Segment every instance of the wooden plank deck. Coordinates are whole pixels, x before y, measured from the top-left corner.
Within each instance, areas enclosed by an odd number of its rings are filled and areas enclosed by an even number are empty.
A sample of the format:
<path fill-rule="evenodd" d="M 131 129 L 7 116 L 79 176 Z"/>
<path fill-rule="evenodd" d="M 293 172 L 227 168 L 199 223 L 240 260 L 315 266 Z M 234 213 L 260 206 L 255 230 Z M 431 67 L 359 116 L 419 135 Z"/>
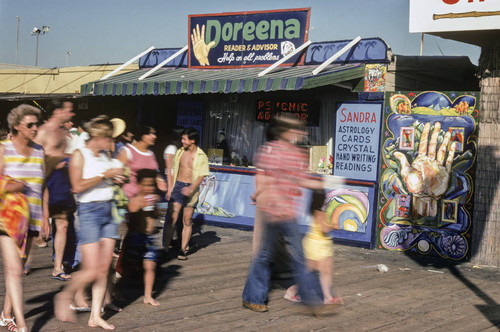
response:
<path fill-rule="evenodd" d="M 162 306 L 156 308 L 141 303 L 142 285 L 139 281 L 127 287 L 126 302 L 122 313 L 105 312 L 105 318 L 117 327 L 118 331 L 366 331 L 498 331 L 500 326 L 500 269 L 486 268 L 474 268 L 468 263 L 457 266 L 437 266 L 429 262 L 420 262 L 402 253 L 363 249 L 336 245 L 334 287 L 344 297 L 345 305 L 328 316 L 316 318 L 304 313 L 301 306 L 283 300 L 284 289 L 274 288 L 269 295 L 270 312 L 257 313 L 241 308 L 241 294 L 250 259 L 252 232 L 209 226 L 204 226 L 193 238 L 201 247 L 186 261 L 170 260 L 160 266 L 154 293 Z M 34 331 L 97 331 L 86 327 L 89 313 L 79 313 L 77 324 L 63 323 L 56 320 L 53 314 L 53 297 L 65 283 L 48 278 L 51 272 L 51 248 L 35 248 L 33 272 L 23 279 L 25 287 L 25 311 L 29 327 Z M 380 263 L 387 265 L 390 270 L 386 273 L 380 273 L 374 266 Z M 3 285 L 3 268 L 0 277 Z M 0 291 L 4 296 L 4 286 Z"/>

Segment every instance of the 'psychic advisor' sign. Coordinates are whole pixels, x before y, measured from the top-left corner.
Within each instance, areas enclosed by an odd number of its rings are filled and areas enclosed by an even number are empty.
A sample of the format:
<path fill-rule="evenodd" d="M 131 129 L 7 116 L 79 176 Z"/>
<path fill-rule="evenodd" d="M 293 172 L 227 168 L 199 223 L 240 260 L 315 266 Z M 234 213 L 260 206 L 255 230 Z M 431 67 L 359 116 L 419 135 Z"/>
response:
<path fill-rule="evenodd" d="M 252 12 L 227 13 L 196 15 L 189 15 L 189 68 L 220 68 L 270 65 L 292 52 L 307 40 L 310 12 L 310 8 L 303 8 L 299 9 L 292 9 Z M 287 64 L 294 64 L 300 55 L 299 53 L 287 61 Z"/>
<path fill-rule="evenodd" d="M 353 103 L 345 102 L 339 104 L 336 114 L 336 125 L 334 147 L 334 151 L 333 174 L 351 179 L 371 181 L 377 181 L 377 176 L 381 118 L 382 106 L 380 103 Z"/>

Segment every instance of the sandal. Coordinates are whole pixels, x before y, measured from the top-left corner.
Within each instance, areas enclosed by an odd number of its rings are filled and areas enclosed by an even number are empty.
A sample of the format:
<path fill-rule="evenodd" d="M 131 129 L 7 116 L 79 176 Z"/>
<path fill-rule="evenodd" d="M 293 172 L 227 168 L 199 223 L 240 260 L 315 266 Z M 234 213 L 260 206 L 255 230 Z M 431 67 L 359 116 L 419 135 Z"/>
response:
<path fill-rule="evenodd" d="M 123 310 L 122 308 L 117 306 L 112 303 L 109 303 L 104 306 L 104 309 L 108 309 L 115 312 L 122 312 Z"/>
<path fill-rule="evenodd" d="M 343 299 L 339 296 L 335 297 L 334 297 L 329 301 L 324 302 L 324 304 L 335 305 L 342 305 L 344 304 Z"/>
<path fill-rule="evenodd" d="M 0 317 L 0 326 L 2 326 L 7 327 L 8 331 L 18 331 L 17 326 L 15 322 L 15 318 L 6 318 L 5 319 L 4 314 L 2 310 Z"/>
<path fill-rule="evenodd" d="M 180 260 L 187 260 L 187 255 L 188 255 L 187 251 L 188 250 L 184 251 L 181 250 L 178 255 L 177 259 Z"/>
<path fill-rule="evenodd" d="M 31 272 L 31 267 L 29 265 L 25 265 L 23 269 L 22 275 L 24 276 L 28 276 Z"/>
<path fill-rule="evenodd" d="M 299 303 L 301 302 L 301 299 L 299 295 L 293 295 L 287 292 L 285 292 L 284 299 L 285 299 L 292 302 Z"/>
<path fill-rule="evenodd" d="M 17 332 L 18 330 L 16 323 L 13 321 L 12 321 L 7 324 L 7 330 L 13 332 Z"/>

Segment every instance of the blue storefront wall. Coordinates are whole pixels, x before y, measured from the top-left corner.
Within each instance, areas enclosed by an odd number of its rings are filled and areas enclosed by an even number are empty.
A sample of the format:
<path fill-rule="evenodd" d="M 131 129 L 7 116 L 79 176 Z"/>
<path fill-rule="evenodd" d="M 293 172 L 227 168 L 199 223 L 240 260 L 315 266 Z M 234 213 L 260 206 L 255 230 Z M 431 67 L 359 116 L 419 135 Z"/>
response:
<path fill-rule="evenodd" d="M 254 170 L 243 169 L 234 167 L 218 167 L 218 170 L 212 168 L 209 176 L 205 179 L 201 185 L 200 196 L 194 217 L 195 220 L 201 221 L 222 226 L 233 227 L 244 229 L 253 229 L 255 213 L 255 205 L 251 204 L 251 196 L 255 190 L 255 183 Z"/>
<path fill-rule="evenodd" d="M 194 219 L 200 222 L 225 227 L 232 227 L 249 230 L 253 229 L 255 214 L 255 206 L 251 202 L 251 196 L 255 189 L 255 171 L 251 169 L 245 169 L 234 167 L 219 166 L 211 169 L 210 176 L 205 179 L 201 186 L 200 197 L 195 213 Z M 349 181 L 341 186 L 326 189 L 327 200 L 324 207 L 340 228 L 330 233 L 337 242 L 369 248 L 373 248 L 374 239 L 373 232 L 376 202 L 375 196 L 376 192 L 375 187 L 371 182 Z M 302 231 L 306 232 L 312 220 L 309 210 L 312 192 L 306 189 L 302 189 L 302 196 L 296 201 L 297 219 Z"/>

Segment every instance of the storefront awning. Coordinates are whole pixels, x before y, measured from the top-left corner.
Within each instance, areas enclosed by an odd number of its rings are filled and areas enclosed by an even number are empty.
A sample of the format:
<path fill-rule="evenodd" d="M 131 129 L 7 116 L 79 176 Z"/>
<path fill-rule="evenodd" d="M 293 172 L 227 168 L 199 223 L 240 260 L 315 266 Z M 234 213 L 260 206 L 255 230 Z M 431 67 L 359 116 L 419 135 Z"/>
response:
<path fill-rule="evenodd" d="M 220 70 L 212 69 L 208 70 L 181 68 L 170 68 L 160 70 L 142 81 L 137 80 L 147 71 L 140 70 L 112 77 L 102 81 L 90 82 L 81 86 L 81 94 L 87 96 L 121 96 L 154 95 L 198 94 L 213 93 L 229 93 L 262 92 L 285 90 L 303 90 L 363 78 L 365 73 L 365 64 L 359 63 L 342 64 L 332 65 L 317 75 L 311 73 L 317 66 L 301 66 L 286 68 L 280 68 L 260 78 L 257 74 L 265 68 L 225 69 Z"/>

